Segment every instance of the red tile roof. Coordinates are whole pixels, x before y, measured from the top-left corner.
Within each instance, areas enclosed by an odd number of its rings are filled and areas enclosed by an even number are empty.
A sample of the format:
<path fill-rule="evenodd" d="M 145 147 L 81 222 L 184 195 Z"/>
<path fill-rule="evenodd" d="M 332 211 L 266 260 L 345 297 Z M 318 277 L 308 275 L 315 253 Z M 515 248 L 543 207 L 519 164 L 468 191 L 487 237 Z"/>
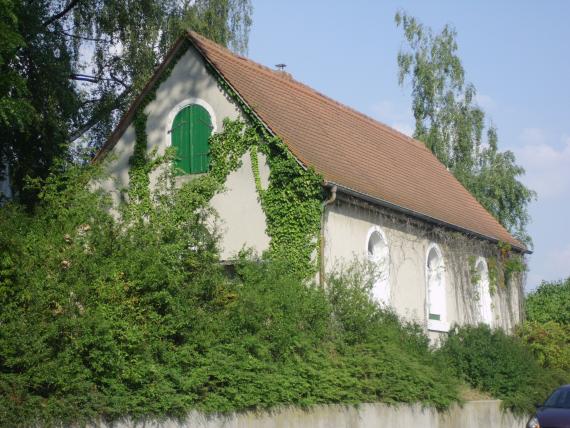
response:
<path fill-rule="evenodd" d="M 509 233 L 459 182 L 422 143 L 407 136 L 331 99 L 279 72 L 274 71 L 241 57 L 195 33 L 191 32 L 189 36 L 199 50 L 270 129 L 284 141 L 294 155 L 305 165 L 313 166 L 326 180 L 355 191 L 440 221 L 493 239 L 510 243 L 516 247 L 524 249 L 524 245 L 514 238 Z"/>
<path fill-rule="evenodd" d="M 304 165 L 311 166 L 328 182 L 333 183 L 379 202 L 398 207 L 421 217 L 497 241 L 508 242 L 518 249 L 526 250 L 525 246 L 517 240 L 477 201 L 422 143 L 368 117 L 325 96 L 285 74 L 265 67 L 238 55 L 193 32 L 188 32 L 188 38 L 204 57 L 234 89 L 272 132 L 280 137 L 292 152 Z"/>

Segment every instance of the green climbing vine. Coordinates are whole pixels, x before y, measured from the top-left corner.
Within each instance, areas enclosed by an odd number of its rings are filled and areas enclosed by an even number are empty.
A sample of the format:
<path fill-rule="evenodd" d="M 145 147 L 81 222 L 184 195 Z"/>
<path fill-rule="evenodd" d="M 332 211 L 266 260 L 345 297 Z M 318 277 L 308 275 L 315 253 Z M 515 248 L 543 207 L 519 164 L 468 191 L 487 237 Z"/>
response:
<path fill-rule="evenodd" d="M 184 54 L 189 46 L 189 42 L 185 41 L 151 87 L 140 102 L 135 113 L 133 123 L 135 131 L 135 142 L 132 156 L 129 159 L 129 187 L 127 192 L 129 200 L 134 203 L 129 204 L 130 209 L 139 210 L 139 213 L 144 214 L 150 212 L 150 205 L 151 201 L 150 190 L 150 181 L 149 176 L 150 172 L 165 160 L 168 156 L 162 157 L 158 157 L 148 154 L 148 141 L 146 129 L 147 121 L 147 116 L 144 109 L 156 98 L 156 92 L 159 86 L 169 77 L 177 62 Z"/>
<path fill-rule="evenodd" d="M 322 178 L 312 169 L 303 169 L 281 140 L 269 134 L 264 126 L 252 111 L 217 72 L 214 68 L 207 65 L 217 78 L 221 89 L 239 105 L 248 120 L 248 124 L 238 120 L 225 119 L 222 131 L 210 136 L 210 169 L 208 173 L 193 180 L 193 190 L 200 189 L 203 198 L 207 201 L 223 186 L 229 173 L 239 168 L 244 154 L 249 150 L 251 157 L 256 189 L 267 220 L 267 233 L 271 239 L 268 257 L 285 258 L 289 261 L 292 271 L 307 277 L 316 272 L 315 254 L 318 246 L 318 234 L 320 227 L 322 192 Z M 128 195 L 134 206 L 143 213 L 150 211 L 151 200 L 149 173 L 166 159 L 149 156 L 146 130 L 147 116 L 144 111 L 145 107 L 156 98 L 156 89 L 167 79 L 178 60 L 187 49 L 182 47 L 138 106 L 134 121 L 136 140 L 133 154 L 129 160 L 130 166 L 129 174 L 130 182 Z M 259 172 L 258 150 L 266 155 L 270 170 L 268 189 L 262 188 Z"/>
<path fill-rule="evenodd" d="M 481 279 L 481 276 L 477 268 L 476 263 L 477 259 L 475 256 L 471 255 L 469 256 L 468 257 L 469 269 L 469 273 L 471 280 L 471 284 L 474 286 L 478 286 L 479 283 Z"/>
<path fill-rule="evenodd" d="M 302 167 L 281 140 L 274 138 L 259 148 L 266 156 L 270 171 L 268 188 L 259 193 L 260 199 L 267 220 L 267 233 L 271 239 L 269 253 L 271 257 L 288 260 L 291 270 L 306 278 L 316 273 L 317 269 L 318 237 L 321 225 L 321 203 L 323 199 L 322 177 L 311 168 L 306 169 Z M 261 189 L 259 176 L 255 178 L 257 187 Z"/>
<path fill-rule="evenodd" d="M 491 295 L 495 293 L 498 287 L 506 287 L 510 282 L 514 274 L 526 271 L 526 265 L 523 256 L 520 254 L 513 252 L 510 244 L 502 242 L 498 242 L 498 256 L 494 257 L 489 257 L 487 261 Z"/>

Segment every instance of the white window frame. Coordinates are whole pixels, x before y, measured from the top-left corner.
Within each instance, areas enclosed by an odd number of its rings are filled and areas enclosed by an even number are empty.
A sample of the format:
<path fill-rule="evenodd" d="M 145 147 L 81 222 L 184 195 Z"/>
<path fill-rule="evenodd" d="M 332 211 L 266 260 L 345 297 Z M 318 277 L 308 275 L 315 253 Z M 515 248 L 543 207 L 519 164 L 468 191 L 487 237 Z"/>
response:
<path fill-rule="evenodd" d="M 214 110 L 211 105 L 204 100 L 200 98 L 190 97 L 183 100 L 174 106 L 170 111 L 167 118 L 166 125 L 164 132 L 165 144 L 166 148 L 171 146 L 171 136 L 170 132 L 172 128 L 173 123 L 176 116 L 180 111 L 186 107 L 193 105 L 198 105 L 204 108 L 208 113 L 210 115 L 212 128 L 212 133 L 217 132 L 217 119 Z"/>
<path fill-rule="evenodd" d="M 385 232 L 378 226 L 372 226 L 367 233 L 364 250 L 368 261 L 372 263 L 378 263 L 382 261 L 382 256 L 370 256 L 368 249 L 370 240 L 375 233 L 378 233 L 386 246 L 386 254 L 384 258 L 385 264 L 385 271 L 381 272 L 383 277 L 376 280 L 373 286 L 372 295 L 375 301 L 388 307 L 391 303 L 392 298 L 391 294 L 390 273 L 390 253 L 389 244 Z M 374 294 L 374 287 L 384 287 L 385 289 L 383 293 Z M 379 297 L 378 294 L 383 294 L 385 298 Z"/>
<path fill-rule="evenodd" d="M 424 265 L 425 267 L 426 303 L 425 307 L 426 311 L 427 329 L 431 331 L 444 332 L 448 332 L 450 328 L 450 325 L 447 319 L 447 287 L 445 261 L 443 254 L 439 246 L 435 243 L 431 243 L 428 247 L 426 252 Z M 429 318 L 431 305 L 430 298 L 430 279 L 428 262 L 431 251 L 435 251 L 440 261 L 440 269 L 442 270 L 441 277 L 442 296 L 440 296 L 441 300 L 441 311 L 439 320 L 432 320 Z"/>
<path fill-rule="evenodd" d="M 493 321 L 492 300 L 489 287 L 490 281 L 488 271 L 488 266 L 485 258 L 479 257 L 475 264 L 475 270 L 480 276 L 477 284 L 479 296 L 477 304 L 480 321 L 492 327 L 493 325 Z M 482 273 L 479 266 L 483 266 Z"/>

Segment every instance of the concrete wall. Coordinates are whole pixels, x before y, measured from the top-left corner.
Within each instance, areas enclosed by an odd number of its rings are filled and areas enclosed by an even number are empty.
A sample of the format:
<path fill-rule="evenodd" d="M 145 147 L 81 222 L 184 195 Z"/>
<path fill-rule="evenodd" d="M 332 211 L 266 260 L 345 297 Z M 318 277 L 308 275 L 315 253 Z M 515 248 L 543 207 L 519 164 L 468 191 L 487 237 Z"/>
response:
<path fill-rule="evenodd" d="M 334 205 L 328 206 L 325 214 L 324 245 L 325 271 L 330 272 L 355 258 L 366 259 L 367 245 L 367 237 L 371 228 L 378 225 L 385 234 L 389 250 L 389 262 L 390 304 L 398 314 L 409 320 L 413 320 L 428 327 L 427 314 L 426 258 L 429 245 L 435 242 L 442 251 L 445 264 L 444 272 L 446 285 L 447 322 L 451 325 L 456 324 L 476 323 L 481 321 L 481 312 L 478 306 L 478 291 L 470 277 L 470 258 L 488 257 L 496 247 L 484 241 L 473 239 L 468 239 L 460 234 L 450 233 L 386 209 L 379 208 L 340 195 Z M 522 288 L 522 278 L 516 278 L 509 287 L 499 288 L 492 298 L 491 307 L 494 327 L 501 327 L 508 331 L 521 320 Z M 432 338 L 438 337 L 439 333 L 431 333 Z"/>
<path fill-rule="evenodd" d="M 334 405 L 315 406 L 305 410 L 287 408 L 269 412 L 249 412 L 224 416 L 206 416 L 196 412 L 191 413 L 185 420 L 148 421 L 136 423 L 126 421 L 113 425 L 114 428 L 140 427 L 149 428 L 288 428 L 375 428 L 379 427 L 394 428 L 479 428 L 483 427 L 502 428 L 522 428 L 527 419 L 516 417 L 509 412 L 501 412 L 499 400 L 467 402 L 463 407 L 455 406 L 447 412 L 439 413 L 434 409 L 417 406 L 390 406 L 383 404 L 364 404 L 357 407 Z M 97 425 L 101 427 L 111 427 L 108 425 Z"/>
<path fill-rule="evenodd" d="M 160 85 L 156 93 L 156 97 L 144 110 L 148 116 L 147 125 L 148 150 L 157 150 L 157 154 L 162 154 L 170 144 L 170 130 L 176 113 L 186 105 L 196 103 L 203 105 L 211 113 L 214 132 L 222 130 L 224 118 L 243 118 L 239 109 L 220 88 L 217 81 L 208 71 L 200 54 L 191 47 L 179 60 L 167 80 Z M 229 259 L 243 247 L 252 247 L 260 253 L 269 247 L 269 239 L 265 232 L 265 216 L 257 197 L 249 154 L 242 157 L 242 165 L 238 170 L 231 173 L 226 183 L 226 190 L 213 198 L 212 203 L 218 214 L 217 228 L 221 233 L 221 259 Z M 111 177 L 103 183 L 103 187 L 112 193 L 115 203 L 120 203 L 120 189 L 126 189 L 129 183 L 128 162 L 133 152 L 135 140 L 134 126 L 130 125 L 110 154 L 106 165 Z M 265 180 L 269 173 L 264 157 L 259 156 L 260 177 Z M 151 174 L 151 185 L 155 185 L 161 171 L 156 171 Z"/>

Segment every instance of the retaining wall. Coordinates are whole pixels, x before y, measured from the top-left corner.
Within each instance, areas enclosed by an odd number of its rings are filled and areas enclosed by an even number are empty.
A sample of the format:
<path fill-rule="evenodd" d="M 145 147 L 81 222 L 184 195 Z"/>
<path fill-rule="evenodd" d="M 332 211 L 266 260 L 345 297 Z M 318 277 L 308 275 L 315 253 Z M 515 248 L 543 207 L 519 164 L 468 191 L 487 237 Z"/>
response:
<path fill-rule="evenodd" d="M 417 405 L 407 406 L 390 406 L 378 403 L 356 406 L 325 405 L 312 407 L 306 410 L 295 408 L 285 408 L 269 412 L 250 412 L 221 416 L 206 416 L 197 412 L 191 412 L 185 420 L 146 421 L 134 423 L 128 420 L 111 425 L 94 425 L 100 428 L 129 428 L 133 427 L 146 428 L 327 428 L 334 427 L 367 428 L 385 427 L 402 428 L 521 428 L 525 426 L 526 418 L 516 417 L 511 412 L 502 412 L 499 400 L 487 400 L 483 401 L 470 401 L 461 406 L 454 406 L 448 412 L 439 413 L 431 408 L 423 408 Z"/>

